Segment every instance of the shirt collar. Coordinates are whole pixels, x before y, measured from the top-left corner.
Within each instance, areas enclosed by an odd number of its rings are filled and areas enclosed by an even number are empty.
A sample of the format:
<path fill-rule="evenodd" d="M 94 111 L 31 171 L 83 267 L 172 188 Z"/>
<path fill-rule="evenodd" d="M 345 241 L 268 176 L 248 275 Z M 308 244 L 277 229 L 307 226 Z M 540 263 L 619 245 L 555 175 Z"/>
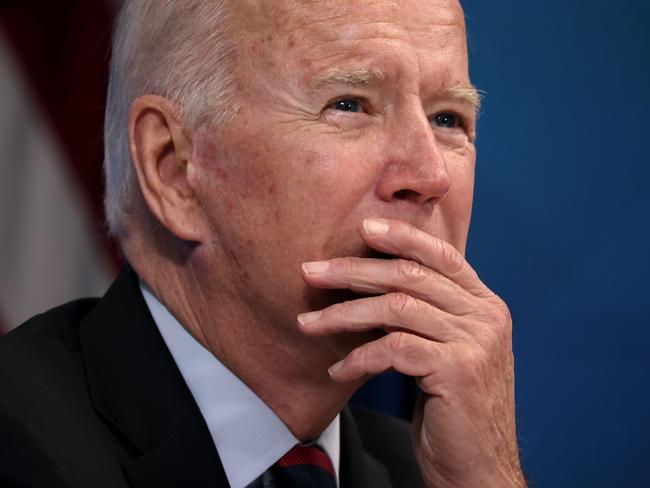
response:
<path fill-rule="evenodd" d="M 140 288 L 155 322 L 205 420 L 232 488 L 242 488 L 252 482 L 299 442 L 275 413 L 245 384 L 209 351 L 193 338 L 171 313 L 142 282 Z M 338 480 L 340 452 L 340 421 L 338 415 L 316 441 L 330 457 Z"/>

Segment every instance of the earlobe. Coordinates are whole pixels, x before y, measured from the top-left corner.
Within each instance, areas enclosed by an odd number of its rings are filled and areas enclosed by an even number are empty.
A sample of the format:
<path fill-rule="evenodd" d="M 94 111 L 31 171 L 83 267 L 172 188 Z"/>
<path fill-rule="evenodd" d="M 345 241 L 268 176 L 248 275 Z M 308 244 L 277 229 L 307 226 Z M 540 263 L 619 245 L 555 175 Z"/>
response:
<path fill-rule="evenodd" d="M 201 213 L 188 177 L 188 168 L 191 152 L 191 138 L 185 131 L 175 107 L 165 98 L 152 95 L 147 95 L 137 99 L 132 106 L 129 118 L 129 139 L 131 155 L 143 197 L 150 211 L 165 228 L 180 239 L 188 241 L 201 241 Z"/>

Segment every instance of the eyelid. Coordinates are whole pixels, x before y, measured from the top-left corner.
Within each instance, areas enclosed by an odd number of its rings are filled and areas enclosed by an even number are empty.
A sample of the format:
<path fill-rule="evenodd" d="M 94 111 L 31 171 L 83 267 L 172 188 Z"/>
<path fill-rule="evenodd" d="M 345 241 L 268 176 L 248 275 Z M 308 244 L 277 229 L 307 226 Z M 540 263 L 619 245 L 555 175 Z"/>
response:
<path fill-rule="evenodd" d="M 472 118 L 468 116 L 461 111 L 453 109 L 444 109 L 442 110 L 436 111 L 433 115 L 429 116 L 429 120 L 433 123 L 436 117 L 443 114 L 450 114 L 457 118 L 457 128 L 470 129 L 473 123 Z"/>
<path fill-rule="evenodd" d="M 452 110 L 443 110 L 436 112 L 428 117 L 428 119 L 432 125 L 436 123 L 436 118 L 441 115 L 446 114 L 452 115 L 456 119 L 457 127 L 465 127 L 464 117 L 460 114 Z"/>
<path fill-rule="evenodd" d="M 369 102 L 367 98 L 359 96 L 351 95 L 343 95 L 345 96 L 340 96 L 332 99 L 325 104 L 325 109 L 329 109 L 333 107 L 336 103 L 347 100 L 353 100 L 359 102 L 364 113 L 369 113 Z"/>

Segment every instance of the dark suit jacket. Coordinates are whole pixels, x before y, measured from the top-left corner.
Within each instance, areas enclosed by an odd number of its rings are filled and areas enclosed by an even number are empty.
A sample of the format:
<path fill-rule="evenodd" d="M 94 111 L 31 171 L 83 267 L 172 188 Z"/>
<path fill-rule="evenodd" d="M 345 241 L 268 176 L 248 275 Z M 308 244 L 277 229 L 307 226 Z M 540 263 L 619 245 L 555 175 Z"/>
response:
<path fill-rule="evenodd" d="M 85 299 L 69 303 L 33 318 L 0 340 L 0 487 L 90 487 L 94 488 L 149 487 L 228 487 L 226 476 L 207 427 L 142 298 L 136 276 L 125 269 L 102 299 Z M 340 479 L 342 488 L 418 487 L 423 485 L 412 454 L 408 424 L 374 412 L 345 408 L 341 418 L 341 454 Z"/>

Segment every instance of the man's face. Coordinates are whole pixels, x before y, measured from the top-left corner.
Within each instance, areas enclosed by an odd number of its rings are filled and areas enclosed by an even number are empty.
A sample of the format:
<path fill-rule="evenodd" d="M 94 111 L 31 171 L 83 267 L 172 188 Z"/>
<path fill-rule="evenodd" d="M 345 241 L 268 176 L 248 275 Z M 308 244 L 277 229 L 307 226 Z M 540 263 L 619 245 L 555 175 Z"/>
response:
<path fill-rule="evenodd" d="M 364 218 L 375 217 L 402 220 L 445 240 L 464 252 L 470 218 L 475 156 L 474 144 L 475 108 L 459 87 L 469 87 L 463 14 L 456 0 L 324 0 L 294 2 L 261 2 L 241 7 L 246 29 L 240 40 L 241 112 L 229 126 L 198 130 L 194 135 L 195 182 L 198 196 L 213 231 L 212 241 L 204 243 L 205 269 L 264 320 L 285 324 L 286 329 L 296 330 L 295 315 L 335 300 L 327 291 L 308 289 L 300 275 L 300 263 L 338 257 L 372 255 L 357 231 Z"/>

